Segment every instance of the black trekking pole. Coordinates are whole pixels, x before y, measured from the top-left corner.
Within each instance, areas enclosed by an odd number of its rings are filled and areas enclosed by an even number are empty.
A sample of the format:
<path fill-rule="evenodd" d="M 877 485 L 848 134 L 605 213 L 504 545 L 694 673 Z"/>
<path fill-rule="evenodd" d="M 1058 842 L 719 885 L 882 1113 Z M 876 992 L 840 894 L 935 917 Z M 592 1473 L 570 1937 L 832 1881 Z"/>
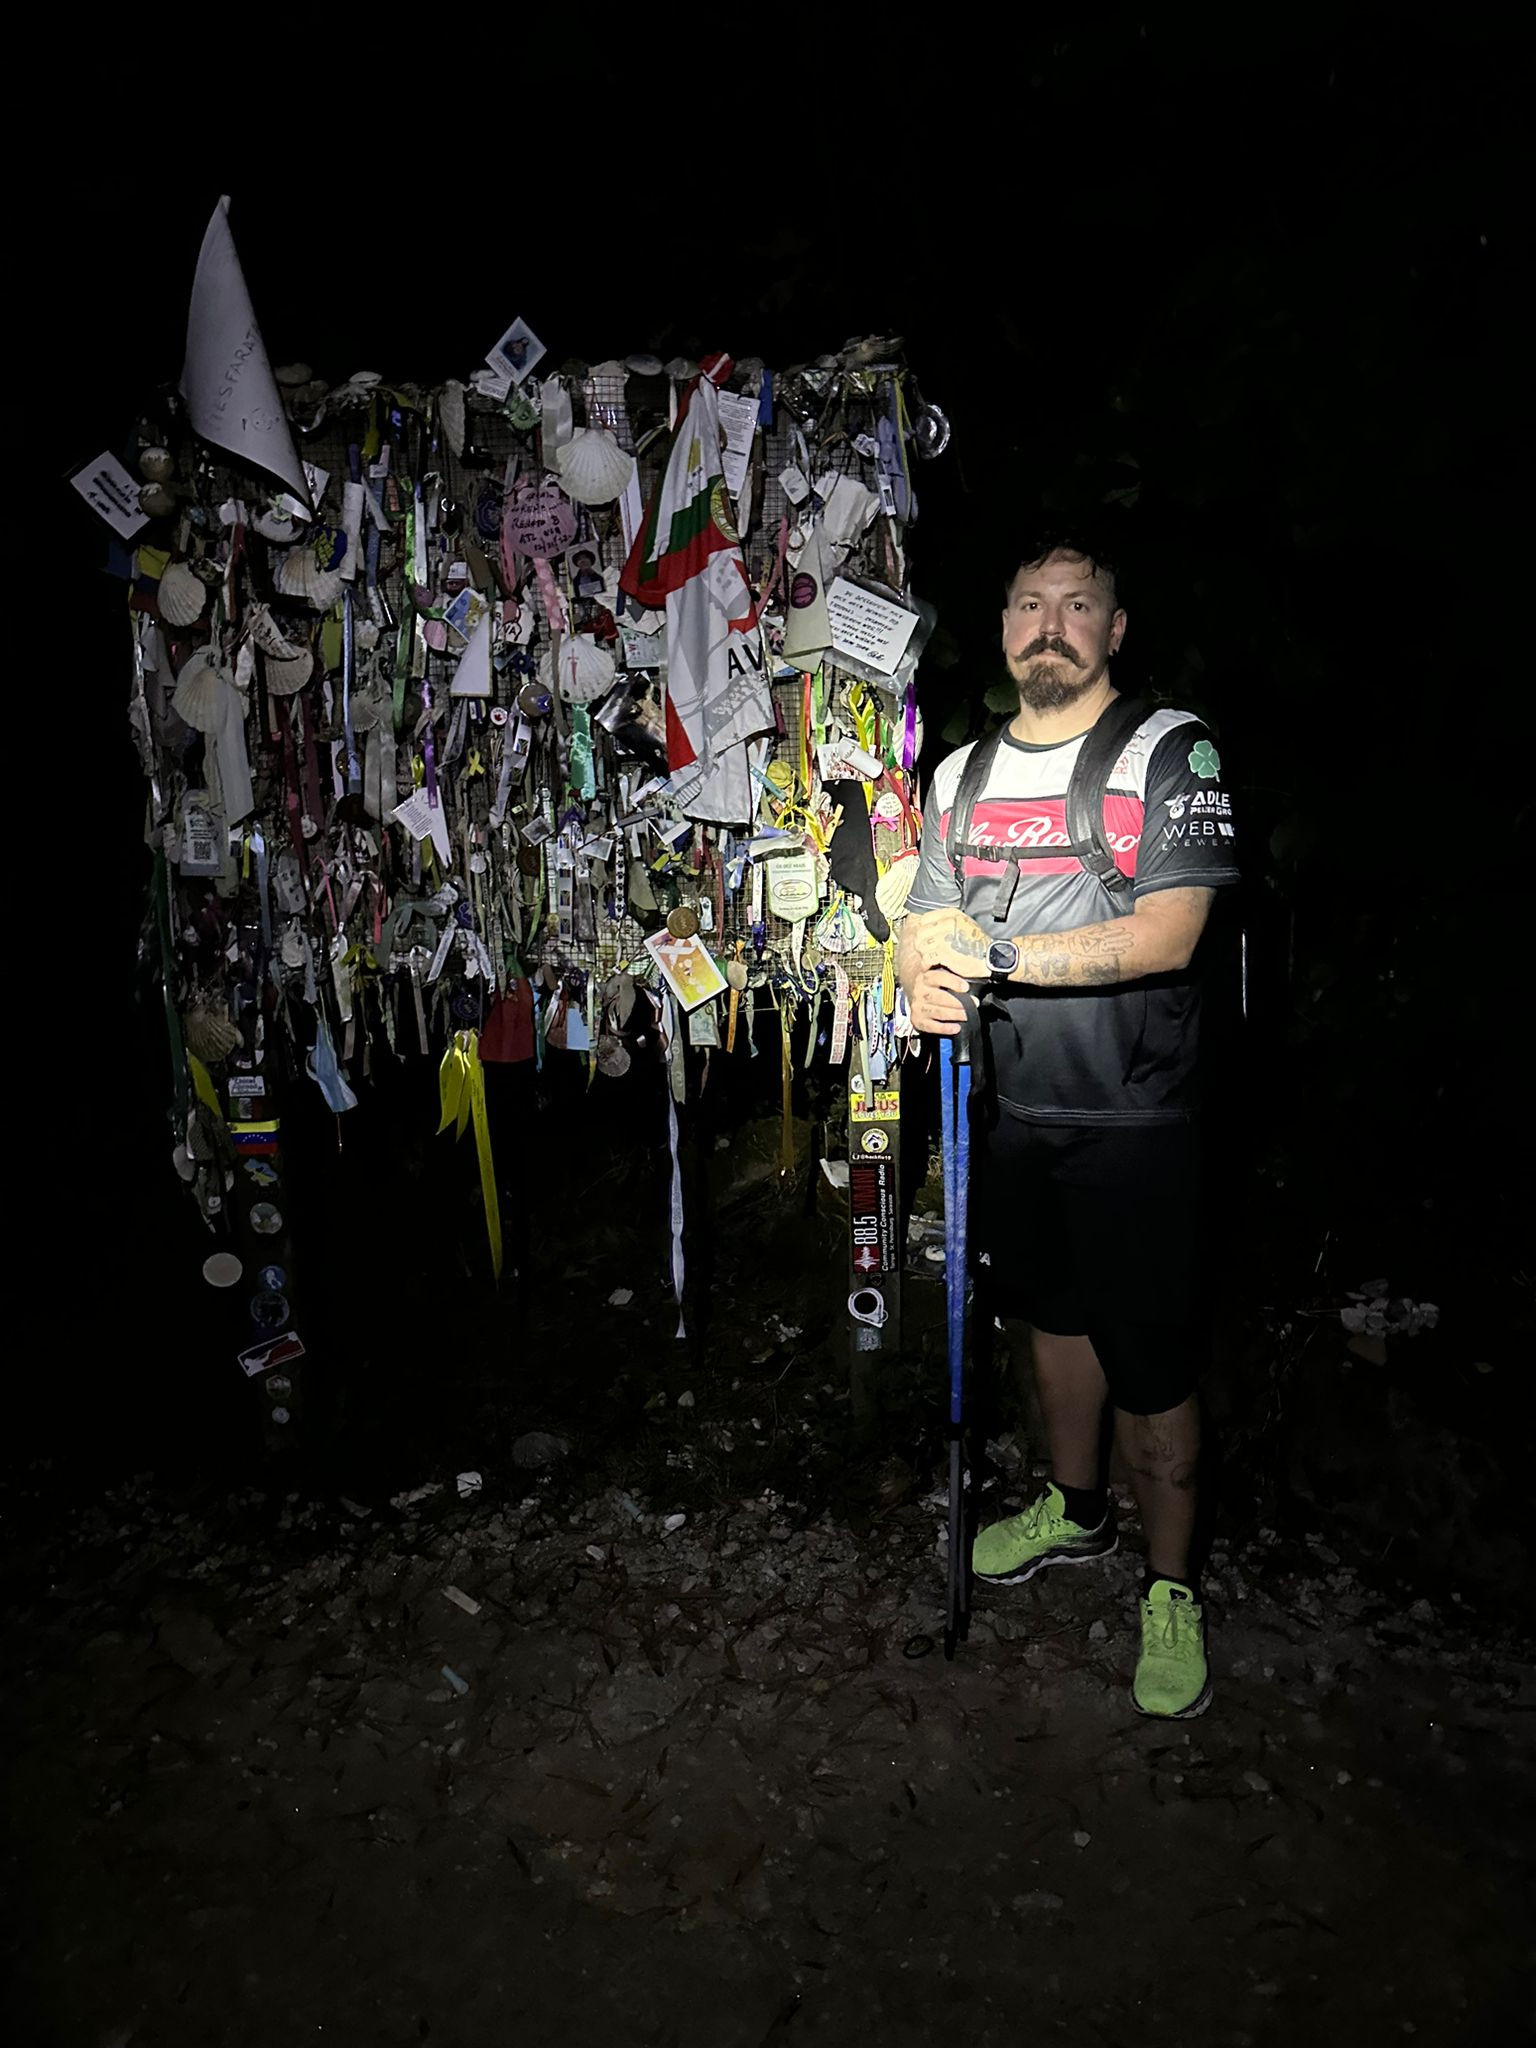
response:
<path fill-rule="evenodd" d="M 947 1588 L 944 1639 L 945 1659 L 953 1660 L 956 1643 L 969 1634 L 970 1552 L 964 1440 L 966 1411 L 965 1332 L 968 1273 L 968 1209 L 970 1153 L 969 1105 L 972 1039 L 981 1019 L 973 1001 L 964 995 L 966 1019 L 958 1036 L 940 1040 L 941 1119 L 945 1208 L 945 1269 L 949 1379 L 949 1478 Z"/>

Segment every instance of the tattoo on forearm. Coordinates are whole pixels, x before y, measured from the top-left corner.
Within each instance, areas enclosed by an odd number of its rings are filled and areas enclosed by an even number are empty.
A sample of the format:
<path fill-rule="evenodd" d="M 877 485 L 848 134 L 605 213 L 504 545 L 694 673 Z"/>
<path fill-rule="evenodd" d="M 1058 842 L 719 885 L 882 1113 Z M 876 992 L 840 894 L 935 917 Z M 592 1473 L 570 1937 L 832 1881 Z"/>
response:
<path fill-rule="evenodd" d="M 1041 935 L 1021 941 L 1021 966 L 1028 980 L 1038 985 L 1106 985 L 1132 978 L 1136 970 L 1127 968 L 1126 956 L 1135 952 L 1139 938 L 1129 917 L 1060 934 Z"/>

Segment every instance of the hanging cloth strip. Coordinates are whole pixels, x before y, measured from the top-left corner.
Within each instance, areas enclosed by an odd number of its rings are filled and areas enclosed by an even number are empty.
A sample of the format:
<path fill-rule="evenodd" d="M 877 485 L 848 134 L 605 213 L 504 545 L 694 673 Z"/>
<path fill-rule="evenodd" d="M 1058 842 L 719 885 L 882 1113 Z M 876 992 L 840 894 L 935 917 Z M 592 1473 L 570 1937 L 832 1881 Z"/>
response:
<path fill-rule="evenodd" d="M 586 705 L 573 705 L 570 712 L 572 733 L 569 763 L 569 781 L 573 792 L 585 800 L 596 796 L 596 786 L 590 713 Z"/>
<path fill-rule="evenodd" d="M 676 1093 L 669 1074 L 667 1093 L 668 1139 L 671 1163 L 669 1201 L 671 1251 L 670 1258 L 674 1296 L 680 1312 L 676 1336 L 681 1341 L 686 1335 L 683 1307 L 685 1271 L 683 1237 L 684 1219 Z M 678 1044 L 677 1015 L 674 1000 L 669 992 L 665 998 L 662 1018 L 663 1050 L 671 1068 L 672 1048 Z"/>
<path fill-rule="evenodd" d="M 473 1121 L 488 1239 L 494 1276 L 499 1283 L 502 1271 L 503 1253 L 499 1202 L 491 1149 L 483 1067 L 480 1059 L 478 1033 L 468 1030 L 454 1033 L 440 1067 L 441 1116 L 438 1131 L 439 1136 L 452 1125 L 458 1138 Z"/>
<path fill-rule="evenodd" d="M 162 846 L 155 849 L 152 885 L 154 897 L 155 921 L 160 953 L 160 976 L 166 1023 L 177 1127 L 184 1128 L 187 1114 L 188 1054 L 184 1046 L 180 1018 L 176 1009 L 173 992 L 176 955 L 172 940 L 172 877 Z"/>
<path fill-rule="evenodd" d="M 829 1055 L 831 1064 L 835 1066 L 842 1065 L 847 1055 L 851 1005 L 851 983 L 847 971 L 839 964 L 833 968 L 835 993 L 833 1031 Z"/>
<path fill-rule="evenodd" d="M 793 1013 L 786 990 L 781 992 L 778 1004 L 781 1030 L 781 1122 L 780 1173 L 783 1178 L 792 1175 L 794 1168 L 794 1142 L 792 1117 L 793 1075 L 791 1040 L 793 1025 Z"/>
<path fill-rule="evenodd" d="M 298 756 L 291 722 L 290 699 L 281 697 L 275 701 L 284 767 L 284 800 L 289 822 L 290 838 L 298 860 L 301 874 L 308 879 L 308 857 L 307 842 L 303 833 Z"/>
<path fill-rule="evenodd" d="M 362 789 L 362 770 L 352 718 L 352 697 L 355 686 L 356 664 L 354 592 L 350 584 L 344 592 L 343 619 L 343 726 L 346 754 L 346 777 L 348 793 L 355 794 Z"/>
<path fill-rule="evenodd" d="M 302 734 L 300 758 L 304 812 L 318 830 L 325 822 L 326 806 L 321 784 L 315 733 L 315 707 L 300 698 L 298 702 Z"/>

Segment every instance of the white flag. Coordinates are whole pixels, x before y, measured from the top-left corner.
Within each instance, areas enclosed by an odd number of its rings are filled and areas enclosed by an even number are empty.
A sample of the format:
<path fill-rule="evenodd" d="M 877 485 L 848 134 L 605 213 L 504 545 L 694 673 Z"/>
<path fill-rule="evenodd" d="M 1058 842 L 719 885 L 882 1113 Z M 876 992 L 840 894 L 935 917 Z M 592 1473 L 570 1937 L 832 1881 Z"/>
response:
<path fill-rule="evenodd" d="M 649 608 L 665 607 L 667 660 L 665 719 L 669 773 L 680 810 L 689 819 L 738 824 L 748 821 L 756 806 L 747 742 L 775 727 L 762 632 L 726 492 L 715 379 L 730 374 L 729 358 L 710 358 L 683 399 L 667 464 L 621 576 L 621 588 Z"/>
<path fill-rule="evenodd" d="M 227 195 L 214 210 L 201 246 L 189 308 L 187 350 L 181 385 L 192 426 L 203 439 L 282 480 L 308 509 L 313 501 L 269 363 L 229 227 Z"/>

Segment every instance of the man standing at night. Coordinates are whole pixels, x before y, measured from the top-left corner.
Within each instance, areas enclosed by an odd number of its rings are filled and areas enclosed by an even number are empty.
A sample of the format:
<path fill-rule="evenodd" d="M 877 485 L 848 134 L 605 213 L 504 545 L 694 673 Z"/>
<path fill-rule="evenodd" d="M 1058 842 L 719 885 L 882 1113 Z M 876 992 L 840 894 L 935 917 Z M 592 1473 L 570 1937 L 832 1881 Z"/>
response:
<path fill-rule="evenodd" d="M 1028 1321 L 1054 1480 L 1036 1502 L 977 1535 L 972 1568 L 978 1581 L 1014 1585 L 1053 1565 L 1090 1563 L 1117 1547 L 1103 1460 L 1103 1412 L 1112 1403 L 1116 1442 L 1130 1473 L 1149 1546 L 1133 1701 L 1142 1713 L 1177 1718 L 1202 1713 L 1210 1697 L 1202 1608 L 1191 1566 L 1200 1424 L 1195 1389 L 1208 1339 L 1199 1307 L 1199 1164 L 1192 1105 L 1199 1000 L 1192 964 L 1216 888 L 1238 882 L 1230 806 L 1213 737 L 1191 713 L 1161 707 L 1139 723 L 1110 775 L 1102 809 L 1107 843 L 1129 887 L 1112 892 L 1071 849 L 1064 804 L 1082 739 L 1117 698 L 1108 669 L 1126 631 L 1112 564 L 1070 539 L 1026 554 L 1008 586 L 1001 644 L 1020 707 L 997 746 L 953 866 L 945 840 L 969 747 L 940 764 L 926 804 L 921 859 L 899 942 L 899 975 L 918 1029 L 947 1037 L 960 1031 L 966 989 L 984 996 L 986 1107 L 978 1117 L 970 1231 L 978 1254 L 978 1316 L 1013 1310 Z"/>

